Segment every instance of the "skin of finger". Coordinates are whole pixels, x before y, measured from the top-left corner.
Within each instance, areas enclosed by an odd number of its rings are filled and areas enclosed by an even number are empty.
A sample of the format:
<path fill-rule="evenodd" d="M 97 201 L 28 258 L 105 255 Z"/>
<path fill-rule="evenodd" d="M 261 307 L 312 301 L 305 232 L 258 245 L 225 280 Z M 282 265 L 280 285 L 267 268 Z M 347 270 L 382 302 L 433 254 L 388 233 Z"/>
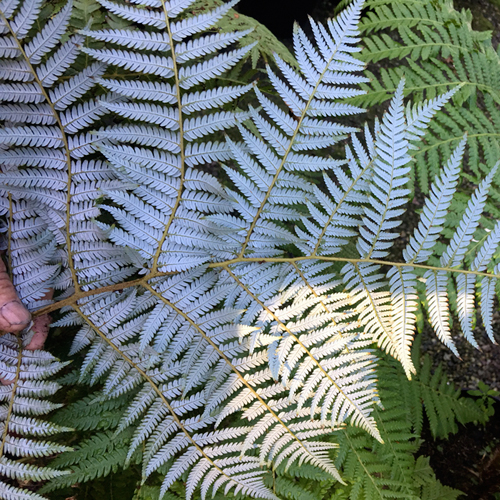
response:
<path fill-rule="evenodd" d="M 30 342 L 25 349 L 30 350 L 34 350 L 43 349 L 45 342 L 47 338 L 51 321 L 51 318 L 49 314 L 45 314 L 35 318 L 33 324 L 32 329 L 34 333 L 33 337 Z M 53 298 L 54 290 L 50 288 L 44 295 L 41 300 L 50 300 Z"/>
<path fill-rule="evenodd" d="M 43 349 L 46 340 L 48 335 L 49 327 L 51 320 L 49 314 L 45 314 L 41 316 L 34 319 L 34 323 L 32 327 L 34 334 L 30 342 L 25 348 L 27 350 L 34 350 Z"/>
<path fill-rule="evenodd" d="M 49 330 L 51 319 L 50 315 L 46 314 L 35 318 L 32 327 L 34 334 L 29 344 L 25 348 L 25 350 L 33 350 L 43 349 Z M 8 385 L 12 384 L 14 380 L 0 377 L 0 385 Z M 52 299 L 54 291 L 51 288 L 42 298 L 42 300 L 48 300 Z"/>
<path fill-rule="evenodd" d="M 34 334 L 30 342 L 25 348 L 25 350 L 33 350 L 43 349 L 48 333 L 51 319 L 47 313 L 43 315 L 35 318 L 32 328 L 34 332 Z M 11 380 L 6 378 L 0 377 L 0 385 L 9 385 L 13 383 L 14 379 Z"/>
<path fill-rule="evenodd" d="M 0 258 L 0 330 L 12 332 L 17 332 L 22 330 L 27 327 L 31 320 L 31 314 L 21 302 L 7 273 L 4 262 Z"/>

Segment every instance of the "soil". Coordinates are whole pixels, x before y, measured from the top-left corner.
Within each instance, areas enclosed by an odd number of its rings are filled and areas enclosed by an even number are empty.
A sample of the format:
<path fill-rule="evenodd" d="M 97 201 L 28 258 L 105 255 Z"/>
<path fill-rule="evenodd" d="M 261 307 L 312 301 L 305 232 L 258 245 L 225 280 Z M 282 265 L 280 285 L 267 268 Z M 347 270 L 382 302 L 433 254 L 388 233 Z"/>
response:
<path fill-rule="evenodd" d="M 490 341 L 482 325 L 478 325 L 475 330 L 475 337 L 480 347 L 479 351 L 466 341 L 461 333 L 455 334 L 454 340 L 460 355 L 461 359 L 453 355 L 450 350 L 437 339 L 430 327 L 427 324 L 423 331 L 422 354 L 428 353 L 436 366 L 442 362 L 449 376 L 457 386 L 463 389 L 476 389 L 479 381 L 483 382 L 493 389 L 500 390 L 500 346 Z M 496 312 L 494 318 L 494 331 L 500 332 L 500 313 Z"/>
<path fill-rule="evenodd" d="M 430 464 L 437 476 L 443 484 L 462 491 L 465 496 L 459 497 L 474 500 L 499 500 L 500 492 L 500 402 L 496 402 L 495 414 L 484 427 L 471 424 L 462 427 L 458 433 L 447 440 L 433 440 L 428 427 L 424 429 L 422 436 L 424 442 L 418 453 L 430 457 Z"/>

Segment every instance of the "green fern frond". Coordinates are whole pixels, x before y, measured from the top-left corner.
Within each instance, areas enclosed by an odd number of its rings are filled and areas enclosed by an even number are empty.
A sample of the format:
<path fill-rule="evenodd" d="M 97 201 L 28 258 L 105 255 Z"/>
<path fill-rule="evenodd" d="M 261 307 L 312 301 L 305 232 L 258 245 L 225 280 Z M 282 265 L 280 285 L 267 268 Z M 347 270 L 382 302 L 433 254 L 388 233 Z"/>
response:
<path fill-rule="evenodd" d="M 337 458 L 337 465 L 344 472 L 344 476 L 350 485 L 349 499 L 363 498 L 370 499 L 399 498 L 418 499 L 418 491 L 413 483 L 414 455 L 419 448 L 418 435 L 413 432 L 411 424 L 401 410 L 401 393 L 397 373 L 402 375 L 401 371 L 390 366 L 380 366 L 379 371 L 382 380 L 389 383 L 380 387 L 380 396 L 384 409 L 375 409 L 377 420 L 383 441 L 382 445 L 354 428 L 350 427 L 339 434 L 340 451 Z M 412 380 L 409 385 L 415 384 Z"/>
<path fill-rule="evenodd" d="M 449 486 L 441 484 L 437 479 L 432 469 L 429 464 L 429 458 L 421 456 L 416 461 L 414 472 L 414 478 L 415 484 L 421 486 L 421 492 L 419 498 L 422 500 L 455 500 L 464 494 L 462 492 Z"/>
<path fill-rule="evenodd" d="M 104 400 L 98 399 L 94 396 L 87 396 L 74 402 L 62 408 L 51 417 L 51 421 L 62 426 L 65 422 L 71 422 L 74 429 L 81 431 L 96 430 L 104 431 L 110 429 L 116 429 L 131 398 L 130 394 L 125 394 L 112 399 Z"/>
<path fill-rule="evenodd" d="M 40 493 L 46 494 L 58 489 L 77 483 L 83 483 L 107 476 L 112 472 L 128 467 L 127 459 L 128 443 L 132 435 L 131 430 L 117 435 L 113 431 L 95 433 L 91 438 L 80 443 L 74 451 L 65 453 L 56 458 L 51 465 L 55 467 L 71 470 L 70 474 L 52 479 L 41 488 Z"/>
<path fill-rule="evenodd" d="M 424 414 L 427 417 L 433 437 L 445 438 L 458 431 L 457 423 L 464 424 L 471 422 L 477 422 L 484 423 L 487 418 L 474 401 L 468 398 L 461 397 L 461 392 L 450 383 L 441 365 L 432 373 L 431 369 L 432 363 L 430 357 L 426 355 L 421 369 L 414 384 L 408 384 L 403 393 L 405 400 L 405 406 L 416 433 L 421 434 Z"/>
<path fill-rule="evenodd" d="M 430 182 L 439 171 L 439 166 L 460 140 L 464 130 L 468 132 L 470 152 L 469 163 L 473 174 L 468 176 L 472 182 L 477 182 L 497 160 L 500 149 L 500 137 L 497 131 L 500 97 L 498 55 L 491 47 L 491 35 L 487 32 L 480 32 L 472 30 L 470 11 L 455 11 L 451 1 L 402 3 L 396 0 L 379 2 L 375 0 L 367 2 L 367 7 L 372 7 L 360 28 L 365 31 L 364 42 L 367 48 L 363 53 L 363 60 L 375 62 L 385 59 L 397 59 L 399 64 L 389 69 L 381 68 L 379 79 L 372 74 L 372 83 L 364 88 L 368 90 L 366 100 L 358 98 L 354 102 L 370 106 L 388 99 L 404 73 L 407 82 L 406 93 L 415 99 L 432 98 L 448 89 L 450 85 L 459 84 L 463 87 L 454 97 L 454 106 L 448 105 L 443 112 L 438 113 L 427 137 L 426 143 L 415 155 L 419 185 L 424 193 L 428 192 Z M 479 101 L 483 103 L 480 108 L 475 104 Z"/>

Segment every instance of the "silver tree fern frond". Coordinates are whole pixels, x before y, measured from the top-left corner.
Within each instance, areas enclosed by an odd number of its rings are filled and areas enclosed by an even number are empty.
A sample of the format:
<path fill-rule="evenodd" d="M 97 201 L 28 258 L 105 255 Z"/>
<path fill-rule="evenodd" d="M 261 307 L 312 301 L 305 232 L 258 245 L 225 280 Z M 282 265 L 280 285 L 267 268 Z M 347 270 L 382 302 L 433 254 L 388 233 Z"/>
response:
<path fill-rule="evenodd" d="M 262 484 L 260 467 L 271 459 L 277 464 L 298 460 L 312 462 L 340 479 L 327 452 L 334 445 L 315 441 L 316 437 L 329 431 L 321 421 L 309 421 L 310 409 L 297 409 L 297 398 L 285 399 L 286 389 L 272 380 L 263 351 L 247 360 L 248 338 L 255 327 L 238 323 L 242 308 L 227 296 L 238 291 L 233 277 L 198 266 L 214 258 L 223 259 L 236 254 L 237 242 L 228 245 L 230 234 L 199 213 L 227 213 L 233 208 L 227 196 L 215 179 L 192 168 L 202 161 L 228 157 L 228 146 L 200 139 L 235 122 L 235 114 L 215 112 L 196 119 L 190 116 L 195 111 L 208 111 L 247 90 L 241 87 L 202 92 L 194 87 L 237 62 L 249 48 L 210 57 L 204 62 L 192 64 L 186 48 L 196 53 L 214 53 L 213 40 L 202 36 L 178 49 L 175 45 L 224 13 L 220 11 L 174 22 L 164 16 L 171 57 L 153 58 L 140 52 L 91 49 L 85 51 L 105 62 L 166 78 L 151 84 L 146 81 L 102 81 L 103 85 L 135 101 L 112 104 L 108 108 L 132 122 L 98 132 L 106 140 L 100 147 L 123 184 L 116 189 L 104 190 L 114 204 L 104 206 L 121 226 L 110 230 L 110 239 L 138 252 L 132 256 L 146 275 L 139 292 L 110 293 L 73 306 L 74 312 L 59 324 L 82 324 L 73 351 L 91 345 L 81 372 L 91 382 L 103 379 L 106 398 L 142 386 L 122 425 L 126 427 L 143 418 L 132 441 L 129 456 L 144 440 L 143 466 L 146 477 L 168 461 L 172 464 L 161 488 L 164 493 L 175 480 L 189 470 L 188 495 L 200 484 L 203 497 L 210 488 L 214 492 L 224 484 L 255 497 L 275 498 Z M 246 427 L 198 433 L 249 405 Z M 129 46 L 150 49 L 162 37 L 138 35 L 137 43 L 118 34 L 100 33 L 96 36 Z M 138 22 L 160 26 L 160 16 L 149 11 L 146 21 L 135 8 L 116 8 Z M 245 453 L 257 446 L 260 450 L 258 458 Z M 130 342 L 131 330 L 137 333 L 139 342 Z M 355 365 L 343 369 L 352 372 L 360 370 Z M 203 388 L 209 375 L 212 379 L 208 388 Z M 332 350 L 344 349 L 346 340 Z M 371 373 L 364 385 L 372 385 Z M 223 307 L 219 312 L 212 312 L 219 304 Z M 355 361 L 351 355 L 344 364 Z M 160 110 L 154 102 L 164 103 Z M 340 422 L 347 411 L 342 409 Z M 261 442 L 265 432 L 269 438 Z"/>
<path fill-rule="evenodd" d="M 174 472 L 165 479 L 163 491 L 178 477 L 193 466 L 192 491 L 207 469 L 211 471 L 201 484 L 203 495 L 219 474 L 217 463 L 235 464 L 238 456 L 246 456 L 245 472 L 270 461 L 276 466 L 283 462 L 308 461 L 341 479 L 326 452 L 332 445 L 314 440 L 326 431 L 325 422 L 335 427 L 349 417 L 378 436 L 369 406 L 374 393 L 372 358 L 366 343 L 347 333 L 314 357 L 307 345 L 312 347 L 332 332 L 322 330 L 299 342 L 300 351 L 294 355 L 303 367 L 288 398 L 289 389 L 272 380 L 279 378 L 272 366 L 267 369 L 266 338 L 274 339 L 281 328 L 298 341 L 297 332 L 330 322 L 336 312 L 327 310 L 303 325 L 288 320 L 320 300 L 315 296 L 296 299 L 294 305 L 279 309 L 263 302 L 280 292 L 281 282 L 290 266 L 248 264 L 224 267 L 222 272 L 196 266 L 211 261 L 227 261 L 252 249 L 250 254 L 266 256 L 282 253 L 278 245 L 299 239 L 272 221 L 275 213 L 267 214 L 267 199 L 277 206 L 275 199 L 294 197 L 297 203 L 305 202 L 301 178 L 287 171 L 286 160 L 305 165 L 309 156 L 279 149 L 279 137 L 269 123 L 252 110 L 255 125 L 282 157 L 281 165 L 270 174 L 256 164 L 250 154 L 267 163 L 274 153 L 259 137 L 241 129 L 250 151 L 230 139 L 227 146 L 198 139 L 247 116 L 216 112 L 197 119 L 189 118 L 193 111 L 209 111 L 229 95 L 238 96 L 245 89 L 235 88 L 201 92 L 193 86 L 216 74 L 243 55 L 245 49 L 219 56 L 208 56 L 202 64 L 193 64 L 182 45 L 183 58 L 177 62 L 176 42 L 193 33 L 190 28 L 218 13 L 187 19 L 165 29 L 171 38 L 171 62 L 166 61 L 165 88 L 170 90 L 172 109 L 162 108 L 163 128 L 140 125 L 119 126 L 100 132 L 100 136 L 122 144 L 100 147 L 127 186 L 140 179 L 141 183 L 133 192 L 110 190 L 106 193 L 116 206 L 105 207 L 121 225 L 110 232 L 111 240 L 137 250 L 147 276 L 141 286 L 148 291 L 137 299 L 149 310 L 138 327 L 140 351 L 146 353 L 150 345 L 163 359 L 164 366 L 180 363 L 171 376 L 173 402 L 169 402 L 174 415 L 185 412 L 183 398 L 189 403 L 189 411 L 205 407 L 196 428 L 222 423 L 227 416 L 249 407 L 243 414 L 248 426 L 238 431 L 241 444 L 219 448 L 211 463 L 200 453 L 175 459 L 171 467 Z M 291 143 L 297 151 L 330 145 L 333 140 L 311 129 L 328 127 L 329 133 L 339 134 L 353 130 L 307 117 L 306 110 L 316 117 L 315 99 L 338 99 L 358 92 L 334 87 L 337 78 L 354 84 L 363 77 L 344 77 L 340 70 L 359 70 L 360 65 L 350 54 L 361 2 L 331 26 L 333 36 L 314 26 L 323 44 L 318 68 L 307 72 L 310 82 L 299 125 L 293 127 Z M 250 225 L 241 239 L 234 229 L 248 225 L 229 214 L 238 196 L 234 191 L 225 192 L 211 176 L 193 170 L 199 161 L 226 158 L 230 154 L 241 163 L 243 173 L 228 171 L 235 184 L 256 195 Z M 143 462 L 146 476 L 177 454 L 177 434 L 168 433 L 160 441 L 154 426 L 140 427 L 130 453 L 144 440 L 151 441 L 151 450 L 146 449 Z M 111 368 L 113 381 L 119 380 L 99 336 L 83 366 L 92 371 L 95 381 Z M 166 411 L 149 387 L 149 399 L 142 398 L 129 409 L 128 426 L 146 411 L 146 422 L 158 422 L 150 412 Z M 94 57 L 119 65 L 122 60 L 142 61 L 138 69 L 158 75 L 158 70 L 139 52 L 126 57 L 122 51 L 89 51 Z M 159 101 L 159 94 L 149 85 L 137 81 L 120 83 L 113 81 L 112 90 L 144 100 Z M 131 120 L 150 121 L 153 109 L 146 104 L 114 104 L 112 110 Z M 305 404 L 323 377 L 327 377 L 320 396 L 312 408 Z M 298 218 L 294 211 L 277 208 L 278 220 Z M 301 77 L 279 60 L 277 65 L 296 83 Z M 281 116 L 275 105 L 258 92 L 264 107 Z M 332 104 L 331 115 L 357 110 Z M 217 440 L 234 439 L 234 431 L 217 432 Z M 111 318 L 95 321 L 89 317 L 101 333 Z M 137 304 L 120 312 L 119 323 L 133 310 L 137 315 Z M 200 50 L 206 36 L 194 39 L 191 50 Z M 258 461 L 249 458 L 246 451 L 260 448 Z M 295 33 L 302 46 L 308 41 L 299 29 Z M 255 496 L 270 495 L 256 487 L 251 491 Z M 143 36 L 139 43 L 125 42 L 128 47 L 143 47 Z M 185 270 L 171 278 L 154 276 Z M 299 394 L 294 392 L 305 383 L 300 377 L 311 378 Z M 282 294 L 294 299 L 286 290 L 294 284 L 285 283 Z M 127 370 L 120 366 L 120 377 L 127 377 Z M 239 489 L 245 485 L 243 475 L 241 484 L 229 482 Z M 307 419 L 319 412 L 321 421 Z M 322 270 L 310 268 L 311 278 Z M 276 85 L 289 95 L 295 91 Z M 258 332 L 269 328 L 272 337 Z M 141 148 L 125 144 L 132 139 Z M 199 213 L 217 213 L 200 219 Z M 185 375 L 179 386 L 180 367 Z M 260 213 L 266 213 L 266 220 L 260 223 Z M 314 374 L 305 364 L 313 362 Z M 175 31 L 181 24 L 187 32 Z M 357 352 L 347 354 L 347 345 Z M 143 93 L 131 95 L 142 86 Z M 270 250 L 253 250 L 263 245 Z M 255 184 L 264 194 L 256 194 Z M 311 134 L 318 137 L 309 144 Z M 82 318 L 91 313 L 82 310 Z"/>
<path fill-rule="evenodd" d="M 44 439 L 48 436 L 73 429 L 45 422 L 40 417 L 61 406 L 42 399 L 53 394 L 61 387 L 47 379 L 59 371 L 65 365 L 48 353 L 40 350 L 34 351 L 24 349 L 26 340 L 30 338 L 29 332 L 22 339 L 10 334 L 4 335 L 1 339 L 0 350 L 1 354 L 0 373 L 2 380 L 0 391 L 2 403 L 1 408 L 0 474 L 3 478 L 0 482 L 0 494 L 3 498 L 22 499 L 42 499 L 41 496 L 9 484 L 9 480 L 22 481 L 30 480 L 35 481 L 47 480 L 70 472 L 27 464 L 15 459 L 49 456 L 72 449 Z"/>
<path fill-rule="evenodd" d="M 96 149 L 87 131 L 90 124 L 106 111 L 96 100 L 80 98 L 95 85 L 95 76 L 102 74 L 104 66 L 93 64 L 78 71 L 75 63 L 83 36 L 65 36 L 72 8 L 69 2 L 40 29 L 36 22 L 42 3 L 29 0 L 25 2 L 1 2 L 0 8 L 1 45 L 9 48 L 2 51 L 2 119 L 5 125 L 0 132 L 2 212 L 8 215 L 7 245 L 14 283 L 22 300 L 32 310 L 51 303 L 54 289 L 64 290 L 63 297 L 90 287 L 115 283 L 130 275 L 130 261 L 123 250 L 117 247 L 106 265 L 104 235 L 91 220 L 98 214 L 94 201 L 99 196 L 97 183 L 106 185 L 115 182 L 109 168 L 100 160 L 85 158 Z M 1 339 L 3 353 L 2 362 L 3 398 L 7 404 L 4 409 L 1 451 L 2 475 L 15 480 L 40 480 L 58 476 L 61 472 L 16 462 L 16 458 L 52 455 L 68 448 L 46 441 L 37 441 L 36 436 L 47 436 L 65 429 L 45 423 L 38 418 L 59 406 L 41 399 L 56 392 L 58 385 L 44 380 L 65 366 L 43 351 L 30 352 L 24 349 L 22 341 L 5 334 Z M 4 498 L 42 498 L 35 494 L 2 482 Z M 61 83 L 62 74 L 68 77 Z"/>
<path fill-rule="evenodd" d="M 95 402 L 119 401 L 124 408 L 116 433 L 130 433 L 126 461 L 140 460 L 144 480 L 161 471 L 161 497 L 176 481 L 185 480 L 188 500 L 199 490 L 203 499 L 222 489 L 258 498 L 278 498 L 266 485 L 267 470 L 307 463 L 342 481 L 331 450 L 338 446 L 323 436 L 352 423 L 382 441 L 373 413 L 377 399 L 374 342 L 401 361 L 408 377 L 415 371 L 410 356 L 419 283 L 426 280 L 430 317 L 439 337 L 452 348 L 446 291 L 449 274 L 457 275 L 459 318 L 466 337 L 472 339 L 475 284 L 482 277 L 482 314 L 490 334 L 494 288 L 499 270 L 494 258 L 500 239 L 498 227 L 485 239 L 469 269 L 464 269 L 464 255 L 474 236 L 495 168 L 480 185 L 440 261 L 431 254 L 456 187 L 465 138 L 434 185 L 418 226 L 399 263 L 388 258 L 408 201 L 412 153 L 434 114 L 452 97 L 454 90 L 423 103 L 405 107 L 401 80 L 387 113 L 358 139 L 355 128 L 337 122 L 343 117 L 363 111 L 345 100 L 361 94 L 363 64 L 355 55 L 362 1 L 358 0 L 325 27 L 312 21 L 313 42 L 296 26 L 293 39 L 298 69 L 276 57 L 277 72 L 268 68 L 276 99 L 254 89 L 261 108 L 235 112 L 235 102 L 253 86 L 220 86 L 219 76 L 242 60 L 253 47 L 232 48 L 246 33 L 206 33 L 235 2 L 207 11 L 191 10 L 192 0 L 147 1 L 148 6 L 100 0 L 103 9 L 143 29 L 88 29 L 60 44 L 71 8 L 63 8 L 40 32 L 27 37 L 41 4 L 30 0 L 19 6 L 3 4 L 4 105 L 0 113 L 8 126 L 0 132 L 4 213 L 10 218 L 7 233 L 15 282 L 25 302 L 40 314 L 59 309 L 65 313 L 55 326 L 78 328 L 70 353 L 85 350 L 79 382 L 98 387 Z M 223 186 L 203 164 L 226 160 L 229 186 Z M 328 158 L 326 148 L 349 139 L 344 159 Z M 84 35 L 103 43 L 97 48 L 81 48 L 86 56 L 76 59 Z M 324 187 L 313 184 L 311 173 L 323 171 Z M 231 131 L 224 140 L 223 133 L 237 125 L 240 139 Z M 105 76 L 105 66 L 110 64 L 113 77 Z M 98 61 L 82 66 L 88 57 Z"/>
<path fill-rule="evenodd" d="M 300 213 L 295 207 L 306 205 L 317 213 L 312 204 L 321 193 L 297 173 L 309 170 L 338 168 L 344 161 L 315 158 L 308 153 L 332 145 L 355 129 L 335 123 L 330 118 L 362 111 L 354 107 L 342 104 L 339 100 L 360 93 L 352 86 L 365 79 L 356 74 L 363 66 L 350 54 L 356 51 L 356 24 L 359 18 L 362 2 L 357 2 L 326 28 L 311 22 L 318 48 L 314 47 L 300 28 L 295 28 L 294 39 L 299 72 L 277 58 L 277 64 L 285 78 L 284 82 L 268 68 L 272 83 L 291 111 L 288 116 L 274 103 L 257 90 L 257 96 L 268 118 L 253 111 L 252 116 L 258 135 L 239 127 L 249 152 L 241 146 L 229 141 L 240 170 L 226 169 L 238 192 L 227 190 L 241 218 L 221 214 L 210 216 L 210 220 L 225 228 L 232 229 L 231 240 L 237 239 L 239 246 L 236 259 L 219 265 L 235 284 L 234 305 L 238 307 L 251 307 L 238 320 L 244 324 L 254 325 L 260 329 L 251 336 L 251 352 L 267 347 L 271 375 L 289 389 L 291 399 L 298 397 L 298 408 L 309 407 L 312 418 L 316 411 L 321 411 L 321 419 L 335 424 L 348 419 L 379 437 L 374 421 L 370 416 L 372 401 L 377 398 L 370 365 L 372 361 L 365 342 L 359 342 L 351 332 L 357 326 L 345 320 L 351 315 L 344 310 L 347 296 L 341 294 L 327 295 L 339 284 L 324 273 L 326 268 L 321 262 L 279 264 L 283 246 L 289 244 L 303 245 L 300 240 L 283 225 L 283 221 L 300 220 Z M 316 242 L 318 249 L 327 232 L 320 236 L 313 221 L 302 220 Z M 338 225 L 349 225 L 348 216 L 339 216 Z M 270 266 L 262 266 L 261 258 L 270 261 Z M 299 237 L 305 234 L 303 230 L 297 231 Z M 329 222 L 330 229 L 337 220 Z M 326 340 L 330 344 L 321 347 Z"/>
<path fill-rule="evenodd" d="M 107 285 L 118 282 L 131 274 L 130 261 L 122 250 L 117 249 L 112 257 L 104 257 L 106 245 L 103 233 L 91 220 L 99 213 L 91 203 L 99 196 L 98 188 L 117 184 L 110 169 L 99 159 L 85 159 L 96 147 L 87 129 L 107 111 L 98 100 L 80 100 L 95 84 L 95 78 L 104 71 L 104 66 L 93 64 L 74 74 L 63 83 L 57 84 L 58 78 L 64 73 L 70 71 L 78 55 L 78 46 L 84 38 L 76 34 L 61 45 L 60 41 L 71 12 L 70 3 L 29 41 L 24 40 L 26 29 L 20 32 L 17 25 L 32 22 L 22 16 L 31 11 L 27 1 L 11 21 L 4 16 L 5 36 L 16 45 L 7 62 L 17 62 L 26 69 L 26 83 L 18 83 L 15 75 L 4 75 L 10 90 L 2 94 L 4 118 L 9 125 L 1 131 L 3 171 L 0 182 L 12 197 L 11 206 L 5 204 L 9 197 L 4 196 L 4 212 L 8 211 L 12 220 L 10 231 L 11 238 L 10 247 L 15 282 L 25 303 L 34 309 L 47 303 L 46 295 L 53 288 L 65 290 L 69 293 L 94 286 Z M 41 106 L 44 125 L 37 125 L 40 114 L 37 106 Z M 116 101 L 118 97 L 110 96 L 110 101 Z"/>

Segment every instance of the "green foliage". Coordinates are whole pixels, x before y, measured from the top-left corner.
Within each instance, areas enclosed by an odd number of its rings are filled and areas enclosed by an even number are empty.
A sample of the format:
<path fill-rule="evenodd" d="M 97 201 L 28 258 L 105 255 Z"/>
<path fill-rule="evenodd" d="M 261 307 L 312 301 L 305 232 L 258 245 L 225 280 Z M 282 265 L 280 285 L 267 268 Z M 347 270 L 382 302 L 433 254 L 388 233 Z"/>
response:
<path fill-rule="evenodd" d="M 361 25 L 365 47 L 362 58 L 369 63 L 368 70 L 373 82 L 365 86 L 368 91 L 366 97 L 356 98 L 356 102 L 370 107 L 390 98 L 402 75 L 407 79 L 405 94 L 417 100 L 423 97 L 432 98 L 457 84 L 462 86 L 453 98 L 453 102 L 440 111 L 431 125 L 424 146 L 415 154 L 417 179 L 420 188 L 424 193 L 428 193 L 430 182 L 439 172 L 440 166 L 463 136 L 464 131 L 468 131 L 469 156 L 468 161 L 469 171 L 464 173 L 464 177 L 472 182 L 476 182 L 493 166 L 500 154 L 500 72 L 499 55 L 491 45 L 491 32 L 478 32 L 471 28 L 471 12 L 454 10 L 452 0 L 425 0 L 417 2 L 402 2 L 398 0 L 370 0 L 366 2 L 367 13 Z M 488 208 L 494 216 L 498 216 L 498 205 L 490 204 Z M 500 200 L 500 192 L 495 188 L 493 195 L 496 200 Z M 392 60 L 388 66 L 383 60 Z"/>
<path fill-rule="evenodd" d="M 380 387 L 380 397 L 383 408 L 376 408 L 376 412 L 383 444 L 353 427 L 348 427 L 339 434 L 340 450 L 336 462 L 349 486 L 343 490 L 349 500 L 364 499 L 403 498 L 407 499 L 438 498 L 457 498 L 460 492 L 444 486 L 436 479 L 426 457 L 418 456 L 424 415 L 428 417 L 434 437 L 445 437 L 458 430 L 458 423 L 479 422 L 483 423 L 489 418 L 474 401 L 460 396 L 460 391 L 456 390 L 442 371 L 441 365 L 431 376 L 429 358 L 426 357 L 422 367 L 412 380 L 408 380 L 399 366 L 388 360 L 383 361 L 378 369 L 381 382 Z"/>
<path fill-rule="evenodd" d="M 80 443 L 73 451 L 62 454 L 53 460 L 53 465 L 62 469 L 71 470 L 71 474 L 55 478 L 42 487 L 40 493 L 45 494 L 61 488 L 67 487 L 77 483 L 83 483 L 107 476 L 111 473 L 123 469 L 127 469 L 130 463 L 126 461 L 129 440 L 132 436 L 132 431 L 128 430 L 118 434 L 110 431 L 106 432 L 97 432 L 90 438 Z"/>
<path fill-rule="evenodd" d="M 458 498 L 463 494 L 460 491 L 445 485 L 442 485 L 437 479 L 429 464 L 429 458 L 427 457 L 419 456 L 415 463 L 413 480 L 416 487 L 420 488 L 419 497 L 420 500 L 454 500 Z"/>
<path fill-rule="evenodd" d="M 382 382 L 379 387 L 381 405 L 375 411 L 383 443 L 357 428 L 349 426 L 331 435 L 332 442 L 340 444 L 336 456 L 336 464 L 346 485 L 333 481 L 330 475 L 309 464 L 292 465 L 287 469 L 282 465 L 266 477 L 266 484 L 283 500 L 345 500 L 397 498 L 420 500 L 452 500 L 459 497 L 460 492 L 440 483 L 429 464 L 429 457 L 419 456 L 423 422 L 427 418 L 434 438 L 445 438 L 458 431 L 458 424 L 485 423 L 490 416 L 482 401 L 463 397 L 444 373 L 440 365 L 432 372 L 429 357 L 425 355 L 423 363 L 412 380 L 408 380 L 400 366 L 389 358 L 382 358 L 377 371 Z M 129 434 L 113 432 L 119 421 L 126 401 L 123 397 L 93 405 L 90 397 L 70 405 L 56 414 L 57 421 L 72 419 L 79 430 L 102 429 L 104 420 L 108 419 L 107 432 L 99 432 L 84 440 L 73 451 L 63 453 L 51 463 L 54 467 L 74 470 L 73 474 L 52 480 L 41 490 L 47 493 L 72 484 L 92 481 L 94 490 L 106 489 L 108 482 L 105 478 L 124 466 Z M 139 487 L 132 498 L 130 490 L 122 500 L 158 500 L 160 496 L 160 485 L 146 484 Z M 178 481 L 163 499 L 179 500 L 185 496 L 185 485 Z M 127 469 L 132 484 L 140 482 L 139 472 L 132 467 Z M 418 367 L 419 343 L 417 339 L 414 351 L 414 364 Z M 474 396 L 494 394 L 490 391 L 474 391 Z M 216 499 L 245 497 L 216 494 Z M 80 411 L 82 415 L 80 421 L 75 417 Z M 157 475 L 153 481 L 160 481 Z"/>
<path fill-rule="evenodd" d="M 61 426 L 63 422 L 72 422 L 73 427 L 79 431 L 116 429 L 122 416 L 125 408 L 130 399 L 130 395 L 126 394 L 113 399 L 105 400 L 98 399 L 94 396 L 89 395 L 69 404 L 56 413 L 50 419 Z"/>
<path fill-rule="evenodd" d="M 500 395 L 500 391 L 490 388 L 488 385 L 481 381 L 478 381 L 478 390 L 471 390 L 467 391 L 468 395 L 478 398 L 480 398 L 478 402 L 482 409 L 485 415 L 489 417 L 493 416 L 495 411 L 494 409 L 495 399 Z"/>
<path fill-rule="evenodd" d="M 464 424 L 471 422 L 484 423 L 489 416 L 471 399 L 461 397 L 461 391 L 451 384 L 441 365 L 432 373 L 431 369 L 432 363 L 431 358 L 426 354 L 422 368 L 415 383 L 407 385 L 401 393 L 405 401 L 405 407 L 409 413 L 409 417 L 417 433 L 421 433 L 422 429 L 424 413 L 428 420 L 432 434 L 436 438 L 445 438 L 458 431 L 457 423 Z"/>

